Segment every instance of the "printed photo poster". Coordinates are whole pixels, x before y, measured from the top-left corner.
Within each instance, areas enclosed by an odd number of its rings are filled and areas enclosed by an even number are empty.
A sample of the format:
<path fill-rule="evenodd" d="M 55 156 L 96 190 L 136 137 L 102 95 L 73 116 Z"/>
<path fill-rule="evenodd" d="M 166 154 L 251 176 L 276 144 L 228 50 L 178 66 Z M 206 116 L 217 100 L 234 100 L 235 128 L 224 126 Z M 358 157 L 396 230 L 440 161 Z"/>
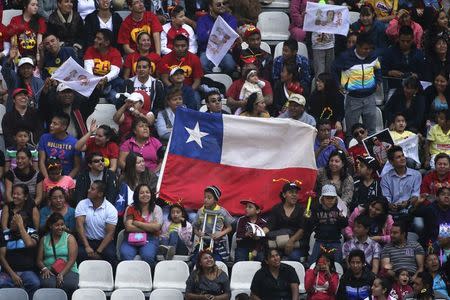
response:
<path fill-rule="evenodd" d="M 420 164 L 419 153 L 419 140 L 418 136 L 415 134 L 407 138 L 397 142 L 396 144 L 402 147 L 405 157 L 412 159 L 418 163 L 419 164 Z"/>
<path fill-rule="evenodd" d="M 337 34 L 346 36 L 349 30 L 350 23 L 349 18 L 349 12 L 348 7 L 344 6 L 332 5 L 316 3 L 308 1 L 306 7 L 306 12 L 303 26 L 303 30 L 312 32 L 316 32 L 333 34 Z"/>
<path fill-rule="evenodd" d="M 383 130 L 370 136 L 363 140 L 363 143 L 367 152 L 371 156 L 377 160 L 381 167 L 385 165 L 388 160 L 387 157 L 387 151 L 395 144 L 387 128 Z"/>
<path fill-rule="evenodd" d="M 223 58 L 227 53 L 232 46 L 239 35 L 231 28 L 221 16 L 218 16 L 214 24 L 210 34 L 207 46 L 206 53 L 207 58 L 217 66 L 219 65 Z"/>

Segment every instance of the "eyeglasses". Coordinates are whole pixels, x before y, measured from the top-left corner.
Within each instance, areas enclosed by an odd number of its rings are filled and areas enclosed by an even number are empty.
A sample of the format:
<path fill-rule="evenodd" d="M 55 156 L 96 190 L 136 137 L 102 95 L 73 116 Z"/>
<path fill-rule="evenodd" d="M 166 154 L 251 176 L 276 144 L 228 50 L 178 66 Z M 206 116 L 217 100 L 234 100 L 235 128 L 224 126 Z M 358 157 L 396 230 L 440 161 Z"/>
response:
<path fill-rule="evenodd" d="M 102 158 L 100 159 L 96 159 L 92 160 L 92 163 L 95 163 L 104 162 L 104 159 Z"/>
<path fill-rule="evenodd" d="M 364 129 L 362 129 L 355 131 L 354 133 L 353 131 L 353 136 L 358 137 L 356 136 L 362 135 L 366 132 L 365 131 Z"/>

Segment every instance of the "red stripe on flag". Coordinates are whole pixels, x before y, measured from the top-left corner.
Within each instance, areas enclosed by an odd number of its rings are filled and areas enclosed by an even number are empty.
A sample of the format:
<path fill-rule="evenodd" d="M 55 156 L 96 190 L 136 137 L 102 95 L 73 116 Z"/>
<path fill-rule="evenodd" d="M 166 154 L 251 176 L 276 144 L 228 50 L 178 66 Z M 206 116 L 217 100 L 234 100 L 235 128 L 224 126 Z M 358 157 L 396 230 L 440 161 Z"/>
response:
<path fill-rule="evenodd" d="M 203 205 L 203 192 L 205 187 L 209 185 L 216 185 L 222 190 L 222 196 L 218 204 L 225 207 L 230 213 L 241 216 L 244 212 L 244 208 L 239 202 L 244 199 L 251 199 L 258 200 L 264 204 L 264 211 L 268 211 L 276 204 L 280 202 L 279 194 L 285 182 L 281 181 L 273 183 L 273 179 L 285 178 L 291 181 L 296 180 L 302 181 L 302 189 L 300 195 L 301 203 L 307 200 L 304 194 L 308 191 L 313 190 L 316 180 L 317 171 L 313 169 L 303 168 L 292 168 L 272 170 L 245 168 L 223 165 L 196 159 L 187 158 L 179 155 L 169 154 L 166 161 L 165 170 L 160 189 L 160 198 L 170 202 L 176 202 L 181 201 L 186 208 L 190 208 L 197 209 Z"/>

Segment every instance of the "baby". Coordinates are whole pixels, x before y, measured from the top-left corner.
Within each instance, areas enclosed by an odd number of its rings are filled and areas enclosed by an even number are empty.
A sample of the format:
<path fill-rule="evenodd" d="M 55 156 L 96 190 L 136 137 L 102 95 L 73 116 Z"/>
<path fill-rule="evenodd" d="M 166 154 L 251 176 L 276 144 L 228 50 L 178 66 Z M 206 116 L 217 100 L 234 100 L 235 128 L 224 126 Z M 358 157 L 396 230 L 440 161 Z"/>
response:
<path fill-rule="evenodd" d="M 262 95 L 262 88 L 264 88 L 265 84 L 265 82 L 259 79 L 258 75 L 256 70 L 255 70 L 249 69 L 251 70 L 246 70 L 246 74 L 244 74 L 246 79 L 246 80 L 241 89 L 241 90 L 239 98 L 241 100 L 247 99 L 252 93 L 258 93 Z"/>

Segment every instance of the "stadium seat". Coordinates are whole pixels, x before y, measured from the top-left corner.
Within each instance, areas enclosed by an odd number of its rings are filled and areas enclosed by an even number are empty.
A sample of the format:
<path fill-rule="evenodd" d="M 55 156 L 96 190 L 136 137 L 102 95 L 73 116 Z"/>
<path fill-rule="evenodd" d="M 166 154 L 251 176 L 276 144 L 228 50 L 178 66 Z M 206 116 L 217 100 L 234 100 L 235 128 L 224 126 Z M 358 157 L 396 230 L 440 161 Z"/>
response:
<path fill-rule="evenodd" d="M 261 263 L 256 261 L 241 261 L 235 263 L 232 268 L 231 276 L 230 285 L 231 290 L 250 290 L 251 283 L 254 275 L 261 267 Z"/>
<path fill-rule="evenodd" d="M 12 18 L 16 16 L 22 15 L 22 10 L 13 9 L 9 9 L 3 11 L 2 21 L 3 25 L 8 26 Z"/>
<path fill-rule="evenodd" d="M 384 129 L 384 125 L 383 116 L 381 109 L 378 107 L 376 107 L 376 132 L 382 131 Z"/>
<path fill-rule="evenodd" d="M 215 262 L 219 269 L 220 269 L 225 272 L 227 276 L 229 276 L 228 269 L 227 265 L 223 262 L 221 261 L 217 261 Z M 196 270 L 196 267 L 195 264 L 193 270 Z"/>
<path fill-rule="evenodd" d="M 119 128 L 117 124 L 113 121 L 113 117 L 116 111 L 115 105 L 111 104 L 97 104 L 93 113 L 87 118 L 86 123 L 87 128 L 89 129 L 92 119 L 95 119 L 98 126 L 103 125 L 107 125 L 116 130 Z"/>
<path fill-rule="evenodd" d="M 185 262 L 181 261 L 169 260 L 171 261 L 162 261 L 157 263 L 155 269 L 154 274 L 153 289 L 165 288 L 176 289 L 184 293 L 186 286 L 186 281 L 189 276 L 189 267 Z"/>
<path fill-rule="evenodd" d="M 29 299 L 28 295 L 24 289 L 20 288 L 3 288 L 1 289 L 0 290 L 0 299 L 17 300 L 29 300 Z"/>
<path fill-rule="evenodd" d="M 115 12 L 118 13 L 123 20 L 129 15 L 130 15 L 131 11 L 129 10 L 120 10 Z"/>
<path fill-rule="evenodd" d="M 231 291 L 231 295 L 230 299 L 235 299 L 237 295 L 241 294 L 242 293 L 246 293 L 244 294 L 250 295 L 250 289 L 246 290 L 233 290 Z"/>
<path fill-rule="evenodd" d="M 1 104 L 0 105 L 0 125 L 1 123 L 1 122 L 6 112 L 6 108 L 5 105 Z M 3 134 L 3 130 L 1 124 L 0 127 L 0 134 Z"/>
<path fill-rule="evenodd" d="M 232 78 L 229 75 L 225 74 L 217 73 L 213 73 L 215 74 L 205 74 L 204 76 L 210 79 L 223 84 L 225 87 L 227 91 L 233 82 Z"/>
<path fill-rule="evenodd" d="M 123 241 L 125 237 L 125 228 L 118 233 L 116 245 L 116 255 L 119 261 L 121 260 L 120 253 L 120 248 Z M 136 255 L 134 259 L 135 260 L 141 260 L 141 259 L 140 255 Z"/>
<path fill-rule="evenodd" d="M 263 50 L 270 54 L 272 53 L 272 52 L 271 48 L 269 44 L 263 41 L 262 40 L 260 47 Z M 241 45 L 241 47 L 243 50 L 248 48 L 248 44 L 245 42 L 244 41 Z"/>
<path fill-rule="evenodd" d="M 236 236 L 237 236 L 236 232 L 235 232 L 232 237 L 232 240 L 230 250 L 230 257 L 231 261 L 235 261 L 235 253 L 237 246 Z"/>
<path fill-rule="evenodd" d="M 182 292 L 176 289 L 158 289 L 153 291 L 150 295 L 150 296 L 149 300 L 169 300 L 167 299 L 174 300 L 182 300 L 184 299 L 183 294 Z"/>
<path fill-rule="evenodd" d="M 305 269 L 303 265 L 299 262 L 295 261 L 283 261 L 281 262 L 291 266 L 295 269 L 296 272 L 300 282 L 299 287 L 299 292 L 302 294 L 306 293 L 305 286 L 304 288 L 305 276 Z"/>
<path fill-rule="evenodd" d="M 119 289 L 114 291 L 111 295 L 111 296 L 110 300 L 145 300 L 145 296 L 143 292 L 141 290 L 137 289 Z"/>
<path fill-rule="evenodd" d="M 114 287 L 112 267 L 109 262 L 102 260 L 87 260 L 82 262 L 79 266 L 79 288 L 94 288 L 99 289 L 103 291 L 112 291 Z"/>
<path fill-rule="evenodd" d="M 308 52 L 307 47 L 304 43 L 300 42 L 298 42 L 298 54 L 308 58 Z M 274 58 L 275 58 L 282 55 L 283 43 L 284 42 L 279 42 L 275 47 L 274 54 Z"/>
<path fill-rule="evenodd" d="M 66 300 L 68 299 L 67 295 L 64 290 L 57 288 L 41 288 L 36 291 L 33 296 L 33 300 Z"/>
<path fill-rule="evenodd" d="M 116 272 L 115 281 L 115 289 L 137 289 L 144 292 L 150 292 L 152 289 L 152 279 L 150 265 L 146 262 L 138 260 L 134 260 L 132 261 L 123 261 L 118 264 Z"/>
<path fill-rule="evenodd" d="M 340 278 L 344 273 L 343 267 L 337 262 L 335 262 L 336 273 L 337 272 L 339 276 Z M 313 263 L 309 268 L 310 269 L 314 269 L 314 268 L 316 264 L 317 263 Z"/>
<path fill-rule="evenodd" d="M 312 232 L 310 236 L 309 243 L 309 247 L 308 254 L 311 255 L 312 253 L 315 242 L 315 232 Z"/>
<path fill-rule="evenodd" d="M 274 45 L 279 41 L 283 41 L 288 39 L 290 35 L 288 28 L 290 23 L 289 18 L 287 14 L 283 12 L 273 11 L 259 13 L 257 25 L 261 32 L 261 37 L 263 41 L 267 41 L 270 45 L 272 41 L 275 41 Z"/>
<path fill-rule="evenodd" d="M 94 288 L 80 288 L 74 292 L 72 296 L 72 300 L 106 300 L 106 296 L 104 292 L 102 290 Z"/>
<path fill-rule="evenodd" d="M 359 12 L 351 11 L 349 13 L 349 19 L 350 25 L 354 23 L 359 20 L 360 16 L 360 13 Z"/>
<path fill-rule="evenodd" d="M 271 4 L 265 5 L 261 8 L 264 10 L 271 9 L 289 9 L 290 1 L 288 0 L 274 0 Z"/>

